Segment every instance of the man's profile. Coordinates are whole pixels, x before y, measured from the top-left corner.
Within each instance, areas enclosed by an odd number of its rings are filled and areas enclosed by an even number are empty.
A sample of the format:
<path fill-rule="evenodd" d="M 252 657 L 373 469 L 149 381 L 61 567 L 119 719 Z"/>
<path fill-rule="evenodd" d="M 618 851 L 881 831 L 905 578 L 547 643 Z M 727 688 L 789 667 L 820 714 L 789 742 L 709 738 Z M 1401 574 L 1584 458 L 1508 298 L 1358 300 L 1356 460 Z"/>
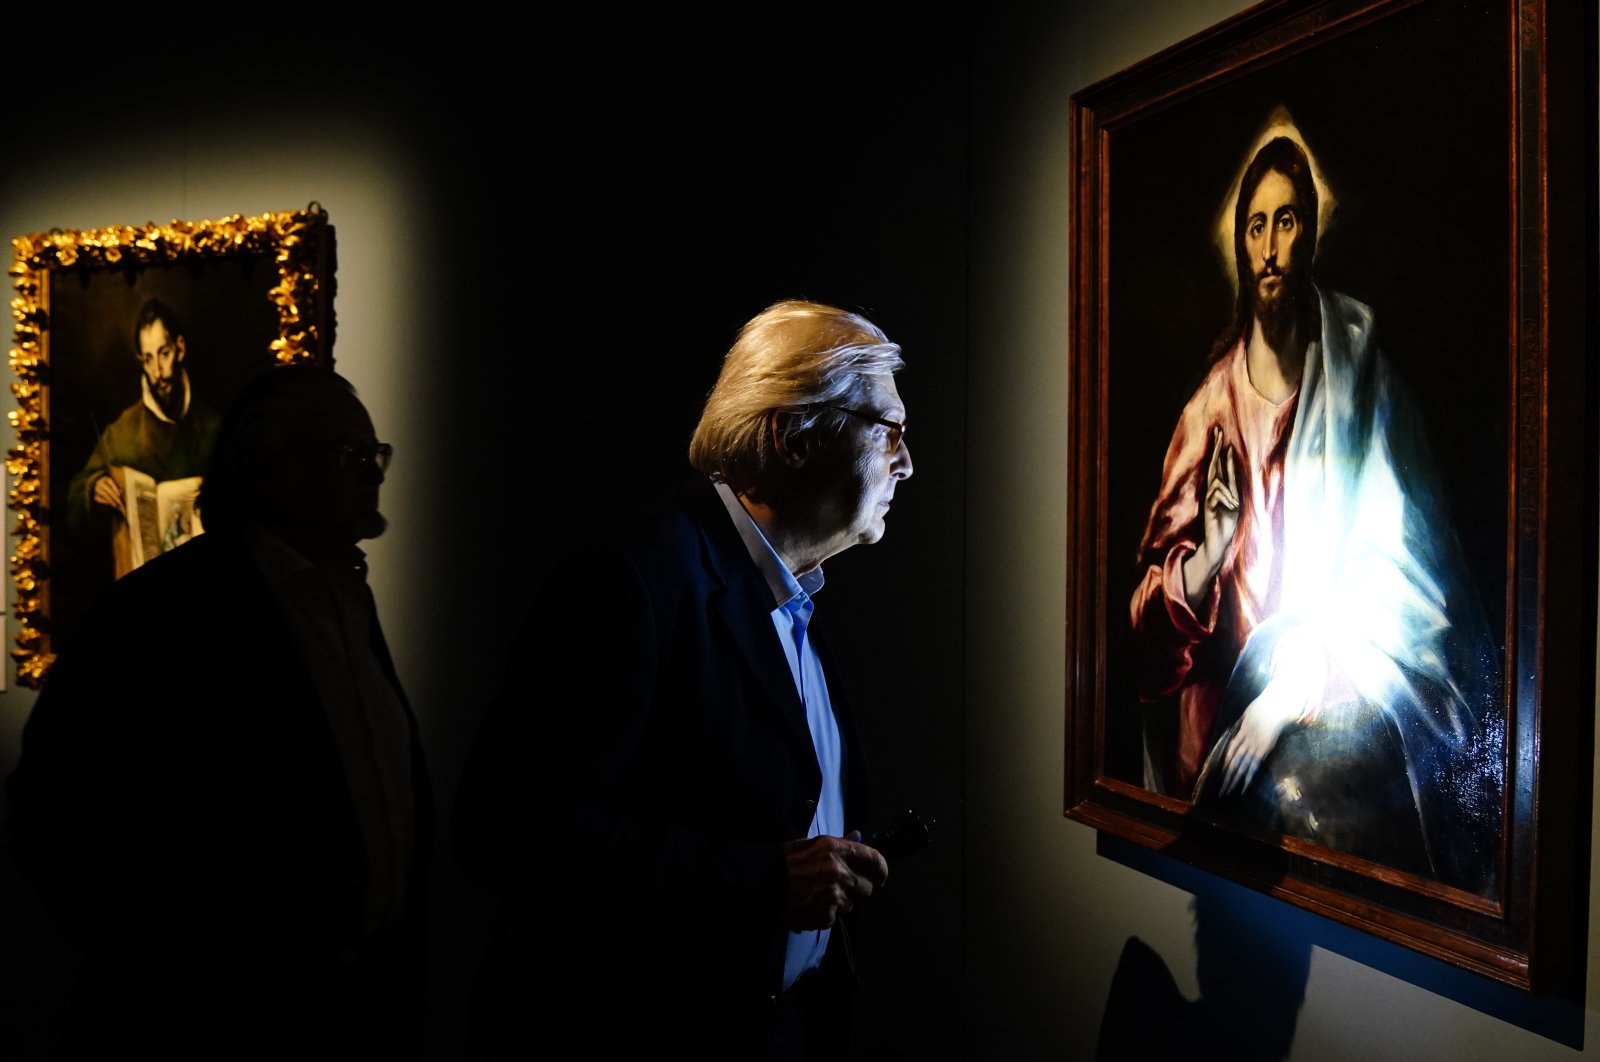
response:
<path fill-rule="evenodd" d="M 479 982 L 474 1045 L 482 1057 L 631 1057 L 689 1051 L 715 1058 L 836 1057 L 846 1036 L 854 968 L 845 915 L 867 900 L 890 872 L 883 854 L 860 841 L 868 768 L 851 703 L 823 639 L 822 564 L 838 552 L 883 538 L 897 490 L 912 473 L 905 409 L 893 376 L 903 367 L 899 347 L 860 314 L 808 301 L 784 301 L 748 320 L 728 352 L 688 449 L 697 476 L 667 511 L 565 558 L 539 596 L 541 615 L 516 640 L 506 686 L 474 743 L 455 806 L 451 843 L 464 870 L 504 898 L 503 914 Z"/>
<path fill-rule="evenodd" d="M 145 300 L 135 318 L 132 330 L 133 351 L 138 366 L 141 397 L 99 433 L 92 453 L 67 485 L 66 510 L 68 528 L 76 534 L 103 534 L 127 523 L 134 499 L 129 497 L 121 470 L 132 469 L 157 484 L 203 476 L 219 423 L 218 414 L 194 395 L 186 368 L 187 342 L 175 311 L 157 298 Z M 117 574 L 122 575 L 129 562 L 121 562 Z"/>
<path fill-rule="evenodd" d="M 1279 134 L 1260 147 L 1245 170 L 1233 203 L 1233 253 L 1238 286 L 1234 320 L 1216 346 L 1213 363 L 1178 418 L 1139 551 L 1140 576 L 1130 606 L 1140 698 L 1174 705 L 1176 737 L 1168 752 L 1147 740 L 1146 779 L 1148 786 L 1263 826 L 1473 890 L 1490 886 L 1499 847 L 1504 723 L 1497 655 L 1434 476 L 1422 425 L 1405 386 L 1379 349 L 1373 310 L 1315 282 L 1312 267 L 1318 243 L 1318 191 L 1310 158 L 1298 138 Z"/>

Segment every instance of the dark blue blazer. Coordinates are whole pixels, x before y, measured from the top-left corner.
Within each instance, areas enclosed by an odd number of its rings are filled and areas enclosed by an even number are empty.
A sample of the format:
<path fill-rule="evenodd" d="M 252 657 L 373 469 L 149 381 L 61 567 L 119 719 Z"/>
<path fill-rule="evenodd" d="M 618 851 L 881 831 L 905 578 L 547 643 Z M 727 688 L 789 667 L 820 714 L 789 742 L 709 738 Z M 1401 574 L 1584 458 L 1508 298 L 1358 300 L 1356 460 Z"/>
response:
<path fill-rule="evenodd" d="M 822 780 L 805 714 L 770 616 L 773 597 L 713 487 L 698 479 L 666 514 L 562 561 L 531 604 L 529 622 L 512 647 L 503 694 L 481 725 L 457 795 L 451 845 L 464 870 L 507 900 L 479 984 L 482 1022 L 521 1021 L 541 1008 L 552 1022 L 570 1024 L 573 1008 L 614 1007 L 618 999 L 663 1001 L 658 1010 L 689 1023 L 702 1019 L 725 1024 L 741 1013 L 757 1013 L 781 988 L 787 884 L 780 844 L 807 835 Z M 811 623 L 843 740 L 847 829 L 865 807 L 866 767 L 849 702 L 822 636 L 825 600 Z M 829 958 L 843 948 L 836 932 Z"/>

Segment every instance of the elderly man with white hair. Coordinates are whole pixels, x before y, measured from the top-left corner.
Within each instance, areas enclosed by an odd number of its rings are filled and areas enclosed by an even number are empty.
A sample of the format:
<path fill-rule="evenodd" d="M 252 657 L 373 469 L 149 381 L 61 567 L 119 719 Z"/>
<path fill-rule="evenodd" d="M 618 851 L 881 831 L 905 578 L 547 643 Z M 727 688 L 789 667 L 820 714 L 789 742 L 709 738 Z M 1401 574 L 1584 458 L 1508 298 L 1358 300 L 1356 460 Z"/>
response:
<path fill-rule="evenodd" d="M 627 1057 L 632 1048 L 686 1047 L 714 1057 L 815 1057 L 836 1052 L 854 977 L 842 916 L 867 899 L 889 874 L 884 856 L 858 839 L 867 775 L 854 717 L 812 611 L 827 558 L 882 537 L 896 491 L 912 472 L 904 406 L 893 377 L 903 366 L 899 347 L 860 314 L 810 302 L 786 300 L 747 322 L 728 353 L 689 447 L 690 460 L 701 474 L 665 516 L 561 564 L 535 606 L 540 616 L 515 645 L 505 693 L 486 719 L 466 768 L 454 815 L 452 844 L 463 867 L 507 901 L 477 992 L 475 1047 L 484 1056 L 564 1048 L 582 1057 Z"/>

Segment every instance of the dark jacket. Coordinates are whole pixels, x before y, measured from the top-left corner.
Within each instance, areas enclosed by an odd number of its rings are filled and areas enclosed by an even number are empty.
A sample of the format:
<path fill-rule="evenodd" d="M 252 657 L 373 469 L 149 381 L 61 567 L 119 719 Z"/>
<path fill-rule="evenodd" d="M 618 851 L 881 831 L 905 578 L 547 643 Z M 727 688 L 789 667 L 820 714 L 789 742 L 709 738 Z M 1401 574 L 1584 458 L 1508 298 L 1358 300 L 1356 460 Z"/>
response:
<path fill-rule="evenodd" d="M 84 636 L 55 662 L 24 731 L 21 759 L 7 782 L 11 811 L 6 830 L 16 864 L 84 953 L 67 1035 L 71 1054 L 98 1057 L 228 1057 L 281 1055 L 285 1047 L 360 1042 L 374 1035 L 414 1041 L 421 1028 L 371 1030 L 378 1017 L 364 971 L 373 942 L 363 935 L 366 869 L 362 834 L 327 716 L 273 594 L 243 548 L 213 532 L 165 554 L 114 584 L 90 618 Z M 385 974 L 404 1014 L 421 1015 L 427 877 L 433 829 L 431 795 L 414 718 L 410 719 L 417 837 L 406 915 L 383 937 Z M 375 650 L 398 691 L 392 663 L 375 624 Z"/>
<path fill-rule="evenodd" d="M 508 1056 L 516 1044 L 550 1045 L 552 1036 L 581 1027 L 579 1052 L 643 1022 L 654 1036 L 704 1049 L 759 1024 L 781 988 L 787 882 L 780 844 L 806 835 L 822 780 L 805 714 L 770 616 L 775 602 L 712 486 L 700 480 L 666 516 L 561 563 L 529 609 L 532 619 L 513 645 L 503 694 L 484 721 L 463 775 L 452 822 L 452 847 L 463 869 L 506 899 L 479 984 L 479 1032 Z M 865 806 L 865 764 L 847 698 L 819 635 L 824 604 L 812 622 L 843 742 L 847 829 Z M 836 931 L 829 950 L 830 969 L 845 946 Z"/>

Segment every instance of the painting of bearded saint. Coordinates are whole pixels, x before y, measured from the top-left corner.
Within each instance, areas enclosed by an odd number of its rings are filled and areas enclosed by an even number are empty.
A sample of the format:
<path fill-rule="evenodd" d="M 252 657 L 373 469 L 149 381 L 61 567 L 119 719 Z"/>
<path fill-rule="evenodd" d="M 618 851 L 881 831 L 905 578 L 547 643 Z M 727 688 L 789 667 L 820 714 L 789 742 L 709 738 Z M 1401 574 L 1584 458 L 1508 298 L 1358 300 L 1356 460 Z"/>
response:
<path fill-rule="evenodd" d="M 1139 547 L 1139 576 L 1130 601 L 1133 682 L 1140 701 L 1169 706 L 1176 719 L 1165 741 L 1144 743 L 1145 787 L 1186 800 L 1215 820 L 1298 838 L 1477 894 L 1496 888 L 1503 828 L 1505 715 L 1499 653 L 1432 470 L 1422 419 L 1375 337 L 1375 310 L 1316 281 L 1312 262 L 1332 194 L 1293 124 L 1279 123 L 1262 134 L 1221 214 L 1238 280 L 1235 312 L 1197 389 L 1179 414 Z"/>

